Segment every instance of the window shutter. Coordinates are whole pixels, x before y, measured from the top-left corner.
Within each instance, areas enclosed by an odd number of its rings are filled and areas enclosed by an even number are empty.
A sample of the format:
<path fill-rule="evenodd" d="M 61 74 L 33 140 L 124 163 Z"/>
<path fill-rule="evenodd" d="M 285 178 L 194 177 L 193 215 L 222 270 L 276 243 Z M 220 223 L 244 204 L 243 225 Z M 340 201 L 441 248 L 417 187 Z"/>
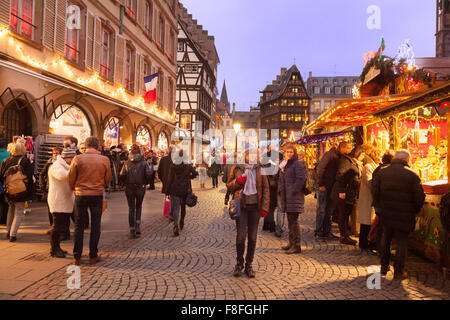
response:
<path fill-rule="evenodd" d="M 53 51 L 54 47 L 53 48 L 55 41 L 55 11 L 56 1 L 54 0 L 47 0 L 46 2 L 45 0 L 44 19 L 43 42 L 44 46 Z"/>
<path fill-rule="evenodd" d="M 144 56 L 140 54 L 137 53 L 136 56 L 136 63 L 137 69 L 136 74 L 136 78 L 135 93 L 139 95 L 142 95 L 143 91 L 144 81 L 143 82 L 144 72 L 143 68 L 144 66 Z"/>
<path fill-rule="evenodd" d="M 10 24 L 10 15 L 11 13 L 10 0 L 0 0 L 0 24 L 2 24 L 5 26 L 9 26 Z"/>
<path fill-rule="evenodd" d="M 137 0 L 137 21 L 139 25 L 143 28 L 144 28 L 145 21 L 146 7 L 146 0 Z"/>
<path fill-rule="evenodd" d="M 58 53 L 64 55 L 65 49 L 66 27 L 66 18 L 67 0 L 56 0 L 56 8 L 55 12 L 56 16 L 55 33 L 55 41 L 54 50 Z"/>
<path fill-rule="evenodd" d="M 87 16 L 87 33 L 86 54 L 86 66 L 87 68 L 93 70 L 94 68 L 93 63 L 94 57 L 93 59 L 94 53 L 94 32 L 95 18 L 93 14 L 89 12 Z"/>
<path fill-rule="evenodd" d="M 102 41 L 102 25 L 101 21 L 99 17 L 95 17 L 94 29 L 94 33 L 93 46 L 94 47 L 93 54 L 93 68 L 95 72 L 99 73 L 100 71 L 100 61 L 101 57 Z"/>
<path fill-rule="evenodd" d="M 125 45 L 125 40 L 121 35 L 117 35 L 116 38 L 116 44 L 115 65 L 115 82 L 121 85 L 123 85 L 124 75 L 124 67 Z"/>

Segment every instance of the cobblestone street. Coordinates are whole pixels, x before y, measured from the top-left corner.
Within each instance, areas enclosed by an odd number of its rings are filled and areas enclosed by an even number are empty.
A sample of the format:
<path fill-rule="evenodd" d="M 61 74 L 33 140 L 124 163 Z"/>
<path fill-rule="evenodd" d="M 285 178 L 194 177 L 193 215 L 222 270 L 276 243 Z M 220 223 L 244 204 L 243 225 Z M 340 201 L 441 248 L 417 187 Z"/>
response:
<path fill-rule="evenodd" d="M 368 265 L 378 265 L 378 257 L 360 252 L 359 248 L 342 245 L 335 241 L 326 243 L 315 241 L 313 235 L 315 212 L 315 200 L 311 195 L 307 202 L 307 212 L 301 216 L 302 250 L 300 255 L 285 255 L 280 248 L 285 242 L 287 233 L 280 239 L 262 229 L 261 220 L 254 268 L 257 273 L 255 279 L 233 278 L 232 273 L 235 262 L 235 225 L 224 209 L 223 200 L 225 191 L 222 184 L 218 189 L 196 190 L 200 203 L 193 209 L 188 208 L 185 227 L 177 238 L 172 237 L 172 225 L 159 213 L 145 218 L 142 238 L 128 241 L 126 232 L 118 234 L 116 242 L 100 248 L 100 254 L 105 260 L 95 266 L 81 265 L 81 290 L 69 290 L 65 284 L 69 276 L 66 272 L 66 265 L 15 295 L 10 299 L 449 299 L 450 285 L 444 283 L 441 271 L 432 264 L 410 253 L 406 266 L 410 278 L 401 282 L 392 280 L 392 272 L 382 279 L 381 290 L 369 290 L 366 285 Z M 162 205 L 161 201 L 156 201 L 153 193 L 148 193 L 144 209 Z M 123 198 L 120 193 L 114 193 L 109 205 L 112 209 L 118 204 L 124 209 Z M 87 246 L 85 241 L 85 256 Z"/>

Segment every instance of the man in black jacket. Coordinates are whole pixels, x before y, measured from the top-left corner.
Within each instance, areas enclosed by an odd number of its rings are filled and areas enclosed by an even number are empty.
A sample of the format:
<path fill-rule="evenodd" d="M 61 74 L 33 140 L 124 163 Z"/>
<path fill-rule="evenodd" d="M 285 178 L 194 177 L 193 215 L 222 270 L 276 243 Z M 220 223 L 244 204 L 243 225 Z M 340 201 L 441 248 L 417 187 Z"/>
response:
<path fill-rule="evenodd" d="M 415 216 L 419 213 L 423 206 L 425 198 L 424 191 L 419 177 L 409 166 L 410 153 L 406 150 L 401 150 L 396 152 L 395 157 L 390 166 L 380 170 L 378 174 L 374 177 L 373 186 L 373 195 L 374 203 L 380 210 L 380 219 L 383 230 L 381 245 L 381 274 L 386 275 L 389 270 L 390 256 L 390 247 L 392 239 L 395 236 L 397 240 L 397 245 L 395 262 L 394 267 L 394 279 L 399 280 L 405 279 L 408 275 L 403 271 L 407 253 L 407 244 L 408 234 L 414 230 L 415 224 Z"/>
<path fill-rule="evenodd" d="M 315 235 L 323 239 L 336 239 L 338 238 L 331 233 L 331 217 L 335 208 L 331 199 L 331 191 L 335 182 L 338 169 L 338 161 L 340 156 L 351 152 L 352 145 L 348 142 L 341 142 L 336 150 L 334 147 L 325 153 L 319 163 L 317 170 L 317 179 L 319 188 L 318 193 L 318 202 L 316 214 L 316 224 Z"/>

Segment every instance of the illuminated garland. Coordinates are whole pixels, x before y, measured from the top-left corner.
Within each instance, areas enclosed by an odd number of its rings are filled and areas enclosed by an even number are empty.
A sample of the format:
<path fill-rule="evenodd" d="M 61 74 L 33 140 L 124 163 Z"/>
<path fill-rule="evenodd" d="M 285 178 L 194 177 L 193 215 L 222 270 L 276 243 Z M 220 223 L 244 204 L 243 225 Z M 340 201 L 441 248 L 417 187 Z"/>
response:
<path fill-rule="evenodd" d="M 94 72 L 92 76 L 87 77 L 75 76 L 64 57 L 58 54 L 54 53 L 56 56 L 52 62 L 48 63 L 41 62 L 34 58 L 24 54 L 21 43 L 15 39 L 9 30 L 5 27 L 0 25 L 0 39 L 7 37 L 8 44 L 16 48 L 18 55 L 15 56 L 23 62 L 33 67 L 47 71 L 53 69 L 58 72 L 57 68 L 62 68 L 65 74 L 66 78 L 76 82 L 81 85 L 98 91 L 104 94 L 128 104 L 136 108 L 144 110 L 168 121 L 174 121 L 176 118 L 176 113 L 170 113 L 166 111 L 162 111 L 156 104 L 149 106 L 145 104 L 144 98 L 140 96 L 134 99 L 130 99 L 124 88 L 120 85 L 114 89 L 106 89 L 98 73 Z M 97 83 L 97 88 L 90 87 L 91 85 Z"/>

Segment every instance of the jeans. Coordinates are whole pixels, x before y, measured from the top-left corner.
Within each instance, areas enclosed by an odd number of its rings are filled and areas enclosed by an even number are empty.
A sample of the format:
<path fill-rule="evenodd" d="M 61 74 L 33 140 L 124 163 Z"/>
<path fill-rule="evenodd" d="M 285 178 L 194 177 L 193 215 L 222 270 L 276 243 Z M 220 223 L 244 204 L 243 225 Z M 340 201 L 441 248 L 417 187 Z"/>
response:
<path fill-rule="evenodd" d="M 213 187 L 218 187 L 218 176 L 214 176 L 213 175 L 212 180 Z"/>
<path fill-rule="evenodd" d="M 89 218 L 88 213 L 88 208 L 90 209 L 91 219 L 91 225 L 90 240 L 89 244 L 90 250 L 89 254 L 90 258 L 96 258 L 98 254 L 98 244 L 100 239 L 102 210 L 103 204 L 103 196 L 75 196 L 75 237 L 73 254 L 75 259 L 81 259 L 83 248 L 83 239 L 85 226 Z"/>
<path fill-rule="evenodd" d="M 288 220 L 289 234 L 289 244 L 293 247 L 300 248 L 301 244 L 301 241 L 300 228 L 298 220 L 299 214 L 297 213 L 287 213 Z"/>
<path fill-rule="evenodd" d="M 281 202 L 282 200 L 281 195 L 278 194 L 277 197 L 277 205 L 278 203 L 276 210 L 276 234 L 281 236 L 282 232 L 284 231 L 283 229 L 285 218 L 286 213 L 285 213 L 280 210 L 281 206 Z"/>
<path fill-rule="evenodd" d="M 11 234 L 9 235 L 15 237 L 20 226 L 24 213 L 24 208 L 25 202 L 10 202 L 9 205 L 8 213 L 7 218 L 7 226 L 6 231 Z"/>
<path fill-rule="evenodd" d="M 174 227 L 178 227 L 179 222 L 180 212 L 181 210 L 181 221 L 185 221 L 184 220 L 186 213 L 186 199 L 181 197 L 175 196 L 171 196 L 171 209 L 172 215 L 174 219 Z"/>
<path fill-rule="evenodd" d="M 55 253 L 57 251 L 56 250 L 60 249 L 60 241 L 61 235 L 65 233 L 68 225 L 70 225 L 70 217 L 71 213 L 58 213 L 54 212 L 56 213 L 52 213 L 52 220 L 53 224 L 52 227 L 50 245 L 51 243 L 51 252 Z"/>
<path fill-rule="evenodd" d="M 205 174 L 200 174 L 199 176 L 200 180 L 200 184 L 205 184 L 206 182 L 206 178 L 207 178 L 206 174 L 204 175 Z"/>
<path fill-rule="evenodd" d="M 350 234 L 349 222 L 349 218 L 352 213 L 354 205 L 353 204 L 349 204 L 344 201 L 340 200 L 336 204 L 338 211 L 338 220 L 340 235 L 343 238 L 349 238 Z"/>
<path fill-rule="evenodd" d="M 363 249 L 367 249 L 371 246 L 370 245 L 368 238 L 370 232 L 371 226 L 372 225 L 368 225 L 362 224 L 360 225 L 359 244 L 359 248 Z"/>
<path fill-rule="evenodd" d="M 324 237 L 328 236 L 331 232 L 331 217 L 333 212 L 335 208 L 334 204 L 330 197 L 329 191 L 322 191 L 318 190 L 318 203 L 316 213 L 316 226 L 315 233 L 320 236 Z"/>
<path fill-rule="evenodd" d="M 260 213 L 256 205 L 247 205 L 247 207 L 241 210 L 241 215 L 236 218 L 237 235 L 236 240 L 237 262 L 240 266 L 244 266 L 244 262 L 245 242 L 248 236 L 247 253 L 245 261 L 247 267 L 251 266 L 253 261 L 256 248 L 257 234 L 260 216 Z"/>
<path fill-rule="evenodd" d="M 152 190 L 156 189 L 155 188 L 155 179 L 156 171 L 153 171 L 150 177 L 149 184 L 149 188 Z"/>
<path fill-rule="evenodd" d="M 389 267 L 391 253 L 390 249 L 392 240 L 395 234 L 397 242 L 396 254 L 395 259 L 394 270 L 394 274 L 401 274 L 403 271 L 407 254 L 407 247 L 408 233 L 393 229 L 383 225 L 383 231 L 381 243 L 381 267 Z"/>
<path fill-rule="evenodd" d="M 130 229 L 135 229 L 136 225 L 141 223 L 142 205 L 146 190 L 145 191 L 145 186 L 135 189 L 127 186 L 125 190 L 125 194 L 128 202 L 129 210 L 129 223 Z"/>

